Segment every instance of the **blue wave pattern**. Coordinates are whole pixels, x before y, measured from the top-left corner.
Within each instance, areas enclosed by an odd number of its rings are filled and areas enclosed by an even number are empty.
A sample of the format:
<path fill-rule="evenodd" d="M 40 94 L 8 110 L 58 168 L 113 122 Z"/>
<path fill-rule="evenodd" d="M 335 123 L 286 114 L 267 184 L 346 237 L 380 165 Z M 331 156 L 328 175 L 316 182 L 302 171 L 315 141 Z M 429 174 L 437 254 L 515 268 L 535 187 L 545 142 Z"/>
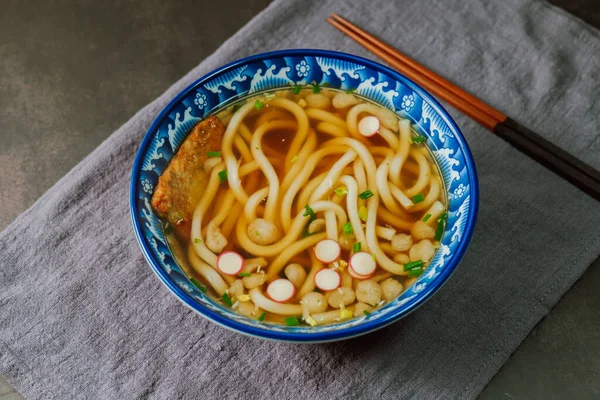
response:
<path fill-rule="evenodd" d="M 453 130 L 429 103 L 407 86 L 392 77 L 357 63 L 326 57 L 298 56 L 273 56 L 273 58 L 249 63 L 213 76 L 208 81 L 198 85 L 179 102 L 173 105 L 155 133 L 145 155 L 137 184 L 137 208 L 140 214 L 135 216 L 141 223 L 143 233 L 161 267 L 177 285 L 203 306 L 217 313 L 246 325 L 278 332 L 326 332 L 355 326 L 367 319 L 379 319 L 417 299 L 420 293 L 435 281 L 463 238 L 466 228 L 470 203 L 469 174 L 465 158 Z M 448 193 L 448 213 L 447 228 L 439 249 L 427 270 L 416 283 L 395 300 L 385 306 L 376 313 L 334 325 L 318 327 L 289 327 L 252 321 L 235 313 L 214 301 L 193 286 L 173 258 L 163 235 L 161 223 L 150 206 L 152 191 L 169 161 L 194 125 L 209 113 L 248 95 L 272 89 L 289 87 L 297 84 L 317 84 L 343 90 L 354 89 L 356 94 L 388 108 L 403 118 L 410 119 L 415 130 L 426 137 L 429 146 L 440 167 L 442 177 Z"/>

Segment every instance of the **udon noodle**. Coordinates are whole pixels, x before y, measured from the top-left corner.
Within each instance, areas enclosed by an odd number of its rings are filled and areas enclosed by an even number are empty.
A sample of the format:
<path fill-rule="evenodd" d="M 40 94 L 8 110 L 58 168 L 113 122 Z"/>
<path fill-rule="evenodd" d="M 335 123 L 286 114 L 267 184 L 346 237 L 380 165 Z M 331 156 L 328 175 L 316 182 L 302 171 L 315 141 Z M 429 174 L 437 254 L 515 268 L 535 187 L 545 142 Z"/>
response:
<path fill-rule="evenodd" d="M 435 253 L 445 229 L 446 210 L 443 186 L 438 169 L 422 136 L 416 133 L 409 121 L 352 93 L 316 87 L 295 87 L 262 94 L 245 99 L 200 122 L 190 134 L 159 181 L 151 203 L 164 221 L 170 245 L 194 284 L 218 301 L 245 316 L 265 322 L 317 326 L 364 316 L 396 298 L 426 270 Z"/>

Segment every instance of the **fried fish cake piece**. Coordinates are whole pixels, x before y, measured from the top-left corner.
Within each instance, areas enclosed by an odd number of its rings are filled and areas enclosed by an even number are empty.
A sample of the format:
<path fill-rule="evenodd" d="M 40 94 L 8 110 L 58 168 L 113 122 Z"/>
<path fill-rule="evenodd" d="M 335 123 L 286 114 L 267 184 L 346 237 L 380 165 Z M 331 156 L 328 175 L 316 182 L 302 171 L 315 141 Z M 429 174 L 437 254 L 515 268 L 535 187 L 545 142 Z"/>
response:
<path fill-rule="evenodd" d="M 173 226 L 176 233 L 183 238 L 189 238 L 191 227 L 191 222 L 194 210 L 200 199 L 208 182 L 208 175 L 204 170 L 203 165 L 208 157 L 207 152 L 220 150 L 221 143 L 225 128 L 222 122 L 215 116 L 210 116 L 197 124 L 190 133 L 171 160 L 166 169 L 160 177 L 151 201 L 152 206 L 160 217 L 165 219 Z"/>

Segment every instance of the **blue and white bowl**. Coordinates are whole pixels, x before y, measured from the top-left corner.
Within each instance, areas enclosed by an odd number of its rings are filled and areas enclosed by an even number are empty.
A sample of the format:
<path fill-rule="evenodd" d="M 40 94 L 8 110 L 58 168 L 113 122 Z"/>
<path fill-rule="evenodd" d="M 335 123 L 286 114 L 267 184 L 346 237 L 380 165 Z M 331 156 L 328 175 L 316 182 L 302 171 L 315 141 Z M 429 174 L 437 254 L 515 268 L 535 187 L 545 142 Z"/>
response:
<path fill-rule="evenodd" d="M 226 65 L 199 79 L 176 96 L 158 116 L 144 137 L 134 163 L 130 187 L 130 209 L 137 240 L 150 266 L 162 282 L 185 304 L 210 320 L 238 332 L 267 339 L 297 342 L 320 342 L 341 340 L 367 333 L 391 324 L 414 310 L 432 296 L 444 283 L 457 267 L 467 248 L 474 230 L 478 207 L 478 181 L 472 156 L 461 132 L 445 109 L 428 93 L 406 77 L 380 64 L 352 55 L 330 51 L 301 49 L 280 51 L 255 55 Z M 332 325 L 313 327 L 291 327 L 255 321 L 237 314 L 217 303 L 194 286 L 174 260 L 163 233 L 161 224 L 150 204 L 153 189 L 172 156 L 195 124 L 214 111 L 231 104 L 244 97 L 264 91 L 313 83 L 343 90 L 355 89 L 355 93 L 373 101 L 412 121 L 416 130 L 425 137 L 440 167 L 445 185 L 449 207 L 447 225 L 440 247 L 426 272 L 398 298 L 367 316 Z"/>

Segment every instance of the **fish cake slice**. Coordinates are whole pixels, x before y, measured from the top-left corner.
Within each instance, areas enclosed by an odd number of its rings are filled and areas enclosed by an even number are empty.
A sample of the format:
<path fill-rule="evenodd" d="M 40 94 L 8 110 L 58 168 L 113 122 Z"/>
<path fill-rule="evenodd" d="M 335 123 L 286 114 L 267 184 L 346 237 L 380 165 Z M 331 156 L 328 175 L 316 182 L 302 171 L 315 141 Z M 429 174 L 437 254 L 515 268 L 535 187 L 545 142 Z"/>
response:
<path fill-rule="evenodd" d="M 178 236 L 189 239 L 192 218 L 194 210 L 200 199 L 208 182 L 208 176 L 203 167 L 208 152 L 220 150 L 223 135 L 225 131 L 225 125 L 215 116 L 210 116 L 197 124 L 190 133 L 171 160 L 166 169 L 160 177 L 151 201 L 152 206 L 160 217 L 167 220 L 174 228 Z"/>

